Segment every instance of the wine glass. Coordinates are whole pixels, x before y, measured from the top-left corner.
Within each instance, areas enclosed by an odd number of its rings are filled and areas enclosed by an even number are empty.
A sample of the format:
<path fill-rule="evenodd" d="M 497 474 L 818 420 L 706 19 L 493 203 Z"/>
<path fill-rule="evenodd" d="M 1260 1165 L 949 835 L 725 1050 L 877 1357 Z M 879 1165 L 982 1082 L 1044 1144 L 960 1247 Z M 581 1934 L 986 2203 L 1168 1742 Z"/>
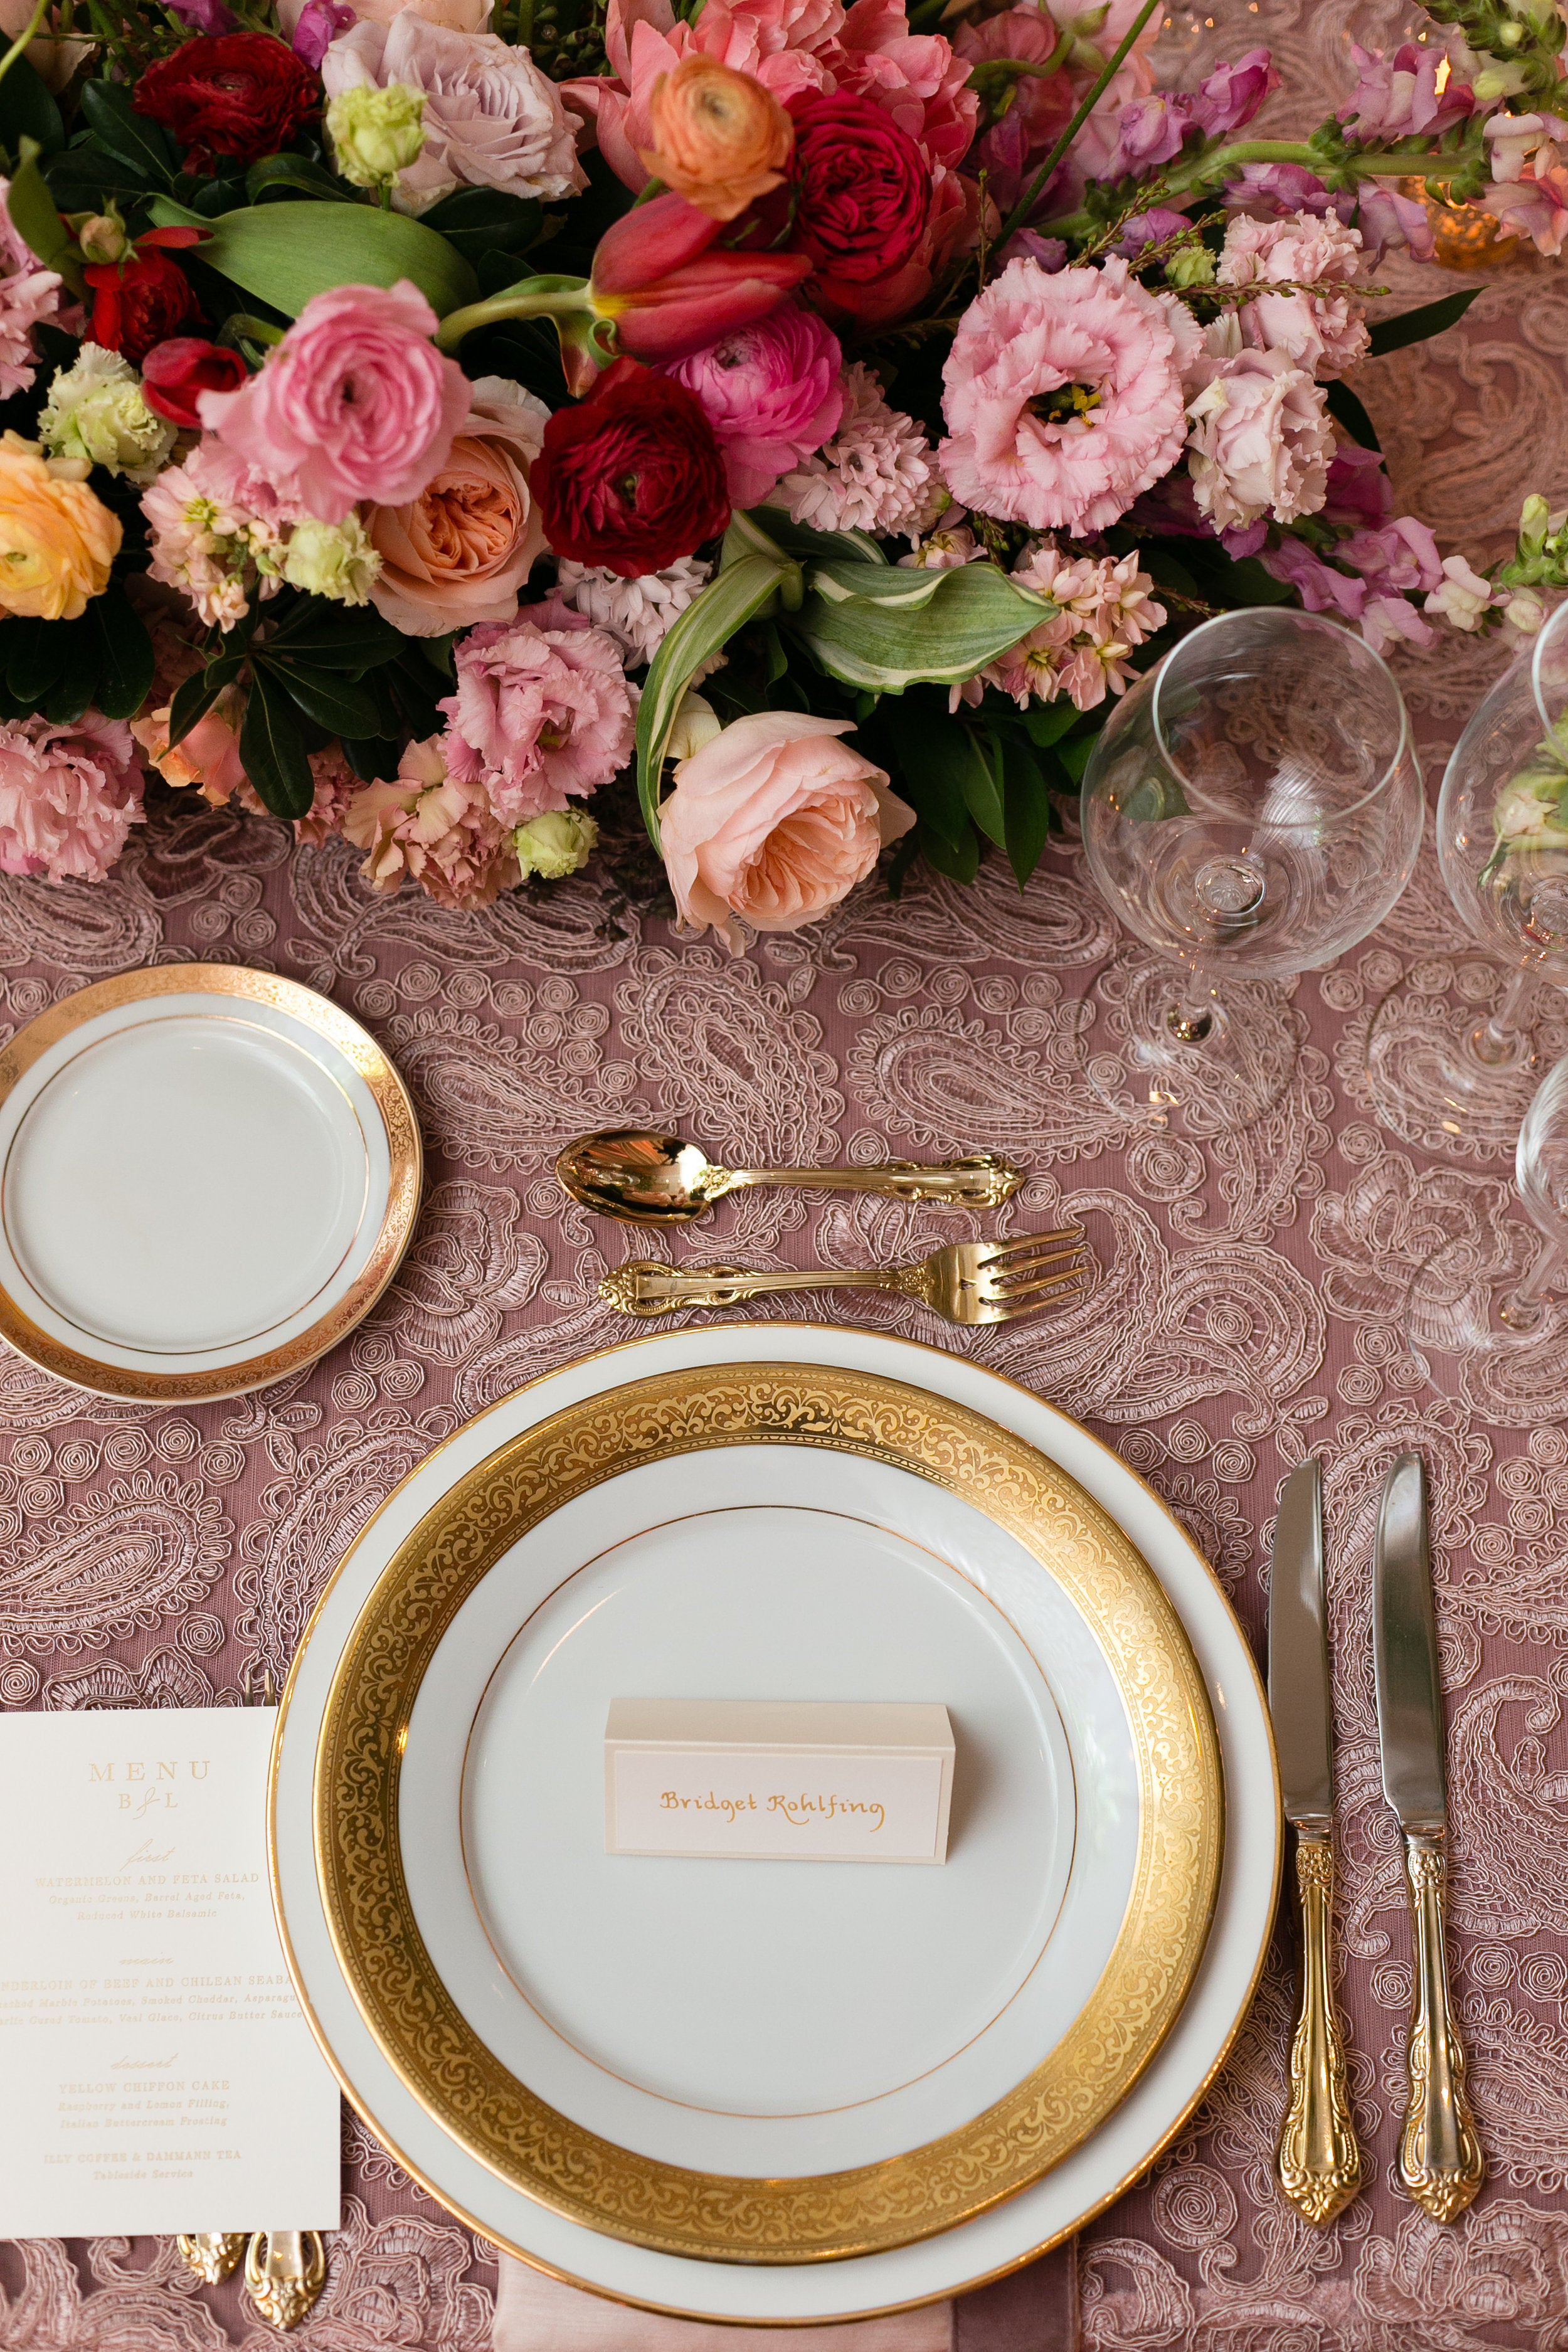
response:
<path fill-rule="evenodd" d="M 1339 624 L 1293 609 L 1264 607 L 1223 614 L 1194 629 L 1128 692 L 1103 729 L 1084 774 L 1082 824 L 1092 876 L 1128 927 L 1156 953 L 1154 960 L 1123 952 L 1100 974 L 1085 1003 L 1081 1034 L 1089 1080 L 1104 1100 L 1131 1119 L 1205 1136 L 1242 1127 L 1262 1115 L 1284 1090 L 1295 1064 L 1300 1020 L 1266 982 L 1327 963 L 1373 929 L 1399 897 L 1415 864 L 1424 810 L 1422 783 L 1402 696 L 1385 663 Z"/>
<path fill-rule="evenodd" d="M 1503 1425 L 1527 1425 L 1568 1412 L 1568 1302 L 1560 1294 L 1568 1283 L 1568 1056 L 1547 1074 L 1528 1108 L 1516 1141 L 1516 1193 L 1531 1222 L 1497 1215 L 1450 1239 L 1422 1265 L 1412 1283 L 1405 1327 L 1412 1356 L 1433 1385 L 1465 1401 Z"/>
<path fill-rule="evenodd" d="M 1557 991 L 1568 985 L 1568 604 L 1553 613 L 1535 640 L 1491 689 L 1465 729 L 1447 768 L 1437 806 L 1437 848 L 1445 884 L 1463 922 L 1489 957 L 1460 956 L 1452 964 L 1419 963 L 1380 1005 L 1367 1039 L 1368 1075 L 1379 1118 L 1396 1136 L 1435 1154 L 1474 1160 L 1501 1158 L 1513 1147 L 1522 1118 L 1546 1070 L 1568 1045 L 1568 1008 Z"/>

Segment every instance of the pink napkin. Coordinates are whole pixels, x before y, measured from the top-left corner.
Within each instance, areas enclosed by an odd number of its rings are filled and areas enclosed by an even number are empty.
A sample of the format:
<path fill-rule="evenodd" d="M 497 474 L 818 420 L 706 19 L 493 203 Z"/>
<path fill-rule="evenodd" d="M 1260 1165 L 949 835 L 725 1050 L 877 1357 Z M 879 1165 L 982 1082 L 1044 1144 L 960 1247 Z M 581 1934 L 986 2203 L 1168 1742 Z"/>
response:
<path fill-rule="evenodd" d="M 793 2343 L 815 2352 L 1079 2352 L 1076 2242 L 1070 2242 L 1026 2269 L 963 2296 L 881 2319 L 808 2329 L 741 2328 L 674 2319 L 634 2310 L 569 2286 L 501 2254 L 491 2352 L 740 2352 L 746 2337 L 783 2352 Z"/>

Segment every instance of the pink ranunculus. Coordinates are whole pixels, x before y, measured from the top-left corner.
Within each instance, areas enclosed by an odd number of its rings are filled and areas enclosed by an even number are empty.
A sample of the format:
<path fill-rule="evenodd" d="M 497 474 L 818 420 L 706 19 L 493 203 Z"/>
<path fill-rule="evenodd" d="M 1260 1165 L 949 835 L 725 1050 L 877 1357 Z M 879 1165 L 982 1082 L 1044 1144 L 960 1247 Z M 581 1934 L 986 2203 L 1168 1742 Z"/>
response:
<path fill-rule="evenodd" d="M 1131 278 L 1126 261 L 1112 256 L 1100 268 L 1075 268 L 1050 275 L 1027 259 L 1011 262 L 966 310 L 944 367 L 944 411 L 951 433 L 940 454 L 948 485 L 962 504 L 1038 529 L 1063 528 L 1075 534 L 1106 528 L 1176 462 L 1186 433 L 1176 340 L 1165 306 Z"/>
<path fill-rule="evenodd" d="M 438 705 L 449 722 L 443 749 L 450 777 L 482 788 L 501 824 L 512 828 L 590 793 L 615 776 L 632 756 L 635 738 L 635 704 L 617 643 L 558 596 L 521 610 L 514 623 L 473 628 L 456 652 L 456 692 Z"/>
<path fill-rule="evenodd" d="M 121 853 L 132 824 L 142 822 L 142 772 L 130 728 L 91 709 L 68 727 L 37 717 L 0 724 L 0 872 L 40 877 L 55 882 L 69 879 L 102 880 Z"/>
<path fill-rule="evenodd" d="M 1321 379 L 1341 374 L 1365 353 L 1371 337 L 1359 307 L 1363 253 L 1361 234 L 1334 219 L 1303 213 L 1279 221 L 1262 221 L 1237 214 L 1228 224 L 1216 274 L 1220 285 L 1248 286 L 1269 283 L 1322 289 L 1260 295 L 1241 308 L 1239 314 L 1243 340 L 1258 349 L 1283 351 L 1299 366 Z"/>
<path fill-rule="evenodd" d="M 660 811 L 663 854 L 681 923 L 700 931 L 711 926 L 735 954 L 744 945 L 737 918 L 757 930 L 792 930 L 819 919 L 872 871 L 881 849 L 914 824 L 915 813 L 891 794 L 887 774 L 840 741 L 853 724 L 786 711 L 756 713 L 735 720 L 675 769 L 675 788 Z"/>
<path fill-rule="evenodd" d="M 365 19 L 331 42 L 321 65 L 323 87 L 329 100 L 353 88 L 408 87 L 423 94 L 425 142 L 416 161 L 398 175 L 392 193 L 395 209 L 416 215 L 460 187 L 488 185 L 525 199 L 556 200 L 579 192 L 585 184 L 571 120 L 555 87 L 534 64 L 527 48 L 490 35 L 437 26 L 411 8 L 396 16 L 390 26 Z"/>
<path fill-rule="evenodd" d="M 846 401 L 839 381 L 841 356 L 838 341 L 820 317 L 786 303 L 751 326 L 737 331 L 665 370 L 700 399 L 721 450 L 730 498 L 738 509 L 758 504 L 785 473 L 820 448 L 837 429 Z"/>
<path fill-rule="evenodd" d="M 469 408 L 470 388 L 458 364 L 437 351 L 430 340 L 439 321 L 426 299 L 411 282 L 402 279 L 389 290 L 350 283 L 312 298 L 258 374 L 233 394 L 204 393 L 196 404 L 205 427 L 274 488 L 296 518 L 308 515 L 336 525 L 363 499 L 395 506 L 411 502 L 445 462 Z"/>
<path fill-rule="evenodd" d="M 1440 88 L 1436 78 L 1443 64 L 1451 64 L 1443 50 L 1405 42 L 1392 56 L 1351 46 L 1359 78 L 1350 100 L 1338 110 L 1338 120 L 1349 126 L 1348 136 L 1361 143 L 1383 145 L 1415 135 L 1436 142 L 1442 133 L 1471 114 L 1475 104 L 1473 89 L 1450 72 Z"/>
<path fill-rule="evenodd" d="M 356 792 L 341 818 L 343 836 L 367 852 L 362 877 L 376 893 L 395 893 L 407 878 L 416 881 L 437 903 L 452 908 L 490 905 L 503 887 L 516 887 L 521 877 L 510 830 L 500 821 L 481 783 L 456 779 L 447 772 L 442 739 L 434 737 L 405 748 L 395 780 L 374 782 Z"/>
<path fill-rule="evenodd" d="M 1223 363 L 1191 405 L 1190 467 L 1198 506 L 1218 530 L 1244 526 L 1266 515 L 1284 524 L 1318 510 L 1324 502 L 1334 437 L 1321 388 L 1282 352 L 1247 349 Z"/>
<path fill-rule="evenodd" d="M 1268 95 L 1280 87 L 1280 77 L 1267 48 L 1258 47 L 1247 52 L 1233 65 L 1222 61 L 1205 80 L 1193 102 L 1193 119 L 1205 137 L 1230 136 L 1252 120 Z"/>

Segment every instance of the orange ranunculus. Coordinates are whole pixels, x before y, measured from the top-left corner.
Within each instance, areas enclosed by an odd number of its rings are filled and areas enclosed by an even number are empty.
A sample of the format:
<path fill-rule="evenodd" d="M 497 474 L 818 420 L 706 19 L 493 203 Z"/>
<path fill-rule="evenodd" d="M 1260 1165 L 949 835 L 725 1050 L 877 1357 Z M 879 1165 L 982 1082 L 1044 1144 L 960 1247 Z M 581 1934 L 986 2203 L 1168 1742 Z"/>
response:
<path fill-rule="evenodd" d="M 122 539 L 121 525 L 84 480 L 70 478 L 70 468 L 43 459 L 38 446 L 8 430 L 0 438 L 0 611 L 21 616 L 57 620 L 79 618 L 89 599 L 103 593 Z"/>
<path fill-rule="evenodd" d="M 650 173 L 711 218 L 728 222 L 781 183 L 794 148 L 794 125 L 781 103 L 753 78 L 700 53 L 686 57 L 672 72 L 659 76 L 653 86 L 650 112 L 655 145 L 638 152 Z"/>

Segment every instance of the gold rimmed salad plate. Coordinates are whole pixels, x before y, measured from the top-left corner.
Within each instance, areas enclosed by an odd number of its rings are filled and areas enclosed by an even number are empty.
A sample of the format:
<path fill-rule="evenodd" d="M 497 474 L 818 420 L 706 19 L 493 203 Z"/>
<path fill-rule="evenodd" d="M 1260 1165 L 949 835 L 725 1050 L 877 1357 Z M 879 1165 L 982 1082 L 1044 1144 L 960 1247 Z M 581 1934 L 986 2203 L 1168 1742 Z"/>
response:
<path fill-rule="evenodd" d="M 0 1337 L 47 1372 L 96 1392 L 141 1401 L 201 1402 L 261 1387 L 312 1362 L 353 1329 L 390 1282 L 411 1234 L 419 1200 L 423 1153 L 414 1109 L 400 1076 L 366 1030 L 322 996 L 285 978 L 240 967 L 182 963 L 127 972 L 77 992 L 26 1025 L 0 1054 Z"/>
<path fill-rule="evenodd" d="M 1136 2084 L 1179 2015 L 1205 1951 L 1221 1865 L 1225 1806 L 1215 1729 L 1202 1673 L 1161 1581 L 1112 1517 L 1067 1472 L 998 1423 L 904 1381 L 779 1360 L 649 1374 L 564 1406 L 445 1482 L 392 1551 L 357 1612 L 331 1676 L 313 1759 L 315 1854 L 322 1906 L 342 1979 L 389 2066 L 448 2141 L 563 2221 L 683 2262 L 797 2266 L 863 2258 L 962 2227 L 1038 2181 L 1090 2137 Z M 607 1703 L 622 1695 L 941 1699 L 960 1741 L 950 1861 L 938 1871 L 631 1859 L 604 1853 L 601 1742 Z"/>

